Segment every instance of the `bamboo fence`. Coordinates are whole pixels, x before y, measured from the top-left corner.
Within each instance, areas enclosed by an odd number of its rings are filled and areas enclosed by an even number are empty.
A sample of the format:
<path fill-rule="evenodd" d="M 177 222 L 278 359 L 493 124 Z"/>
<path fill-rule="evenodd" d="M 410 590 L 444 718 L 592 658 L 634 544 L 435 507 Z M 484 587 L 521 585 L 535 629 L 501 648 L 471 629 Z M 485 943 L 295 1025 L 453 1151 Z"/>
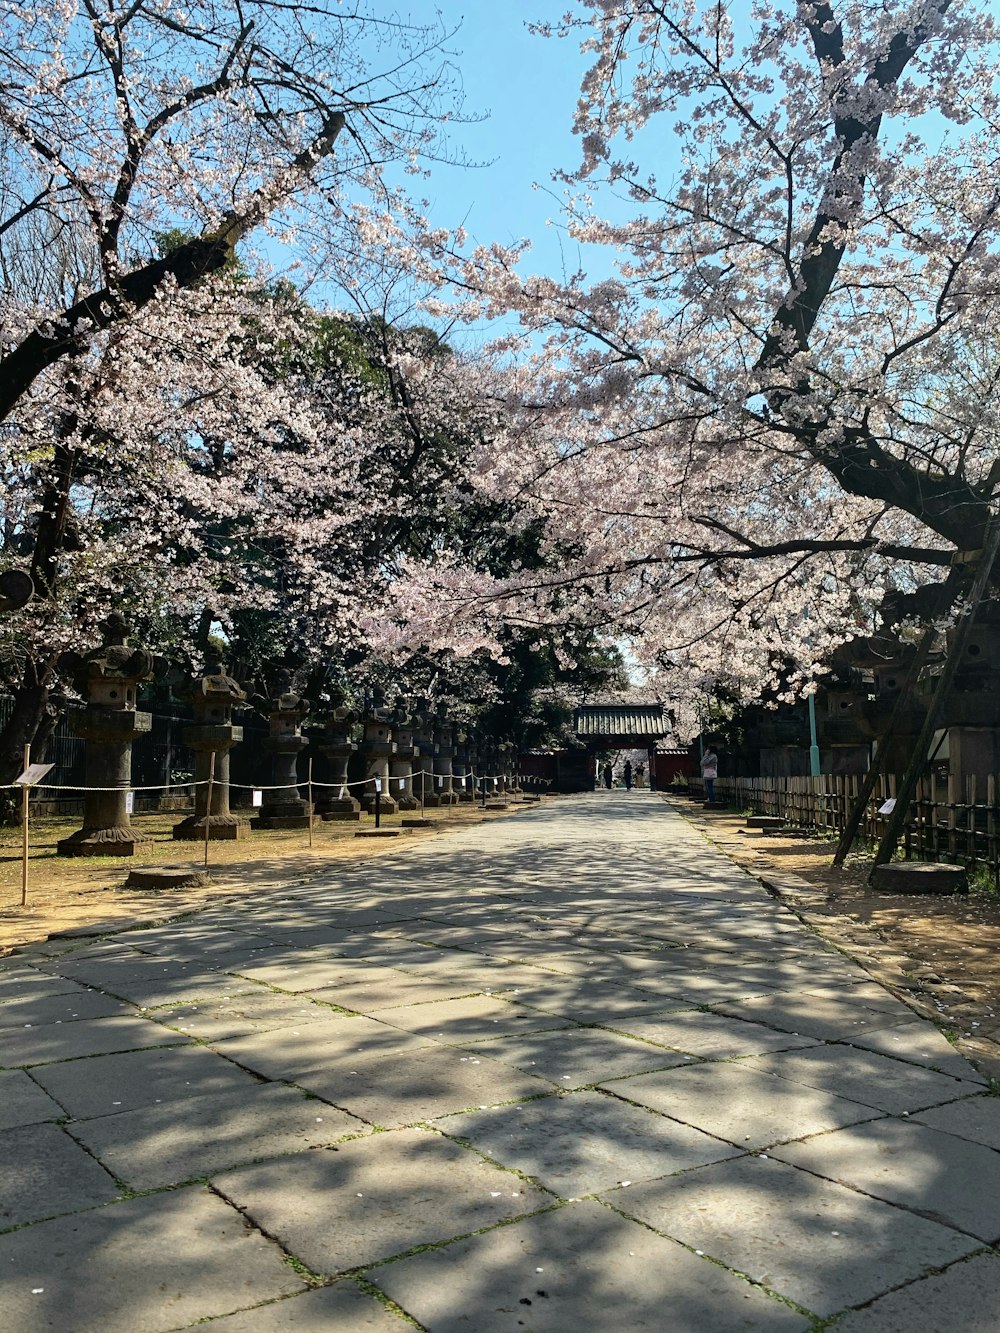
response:
<path fill-rule="evenodd" d="M 964 864 L 970 871 L 988 871 L 1000 887 L 1000 781 L 992 775 L 983 783 L 971 775 L 962 786 L 957 778 L 930 775 L 920 780 L 909 808 L 901 848 L 906 859 Z M 822 775 L 818 777 L 725 777 L 715 780 L 718 801 L 753 813 L 780 817 L 790 825 L 839 834 L 861 788 L 861 775 Z M 887 815 L 879 812 L 886 802 L 895 799 L 897 781 L 895 775 L 881 776 L 866 806 L 858 834 L 859 841 L 876 844 L 885 830 Z M 700 790 L 704 784 L 692 778 L 691 787 Z"/>

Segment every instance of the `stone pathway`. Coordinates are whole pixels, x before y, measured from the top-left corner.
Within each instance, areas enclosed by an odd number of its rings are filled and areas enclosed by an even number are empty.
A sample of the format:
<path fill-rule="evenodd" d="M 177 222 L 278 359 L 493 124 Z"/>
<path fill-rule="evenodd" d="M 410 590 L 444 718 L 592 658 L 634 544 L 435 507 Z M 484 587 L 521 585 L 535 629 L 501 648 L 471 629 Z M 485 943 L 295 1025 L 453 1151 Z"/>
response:
<path fill-rule="evenodd" d="M 1000 1101 L 940 1034 L 811 932 L 652 793 L 601 792 L 562 800 L 332 872 L 295 892 L 260 894 L 154 928 L 32 947 L 0 962 L 0 1308 L 15 1333 L 166 1333 L 204 1321 L 219 1333 L 518 1333 L 740 1333 L 806 1333 L 997 1333 L 1000 1313 Z"/>

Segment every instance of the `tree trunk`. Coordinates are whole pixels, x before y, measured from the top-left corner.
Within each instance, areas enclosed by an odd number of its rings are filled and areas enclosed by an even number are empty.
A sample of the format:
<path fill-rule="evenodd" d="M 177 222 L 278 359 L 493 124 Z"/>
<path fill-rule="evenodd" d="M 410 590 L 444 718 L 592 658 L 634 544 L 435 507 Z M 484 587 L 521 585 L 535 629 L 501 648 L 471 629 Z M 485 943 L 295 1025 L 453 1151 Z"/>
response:
<path fill-rule="evenodd" d="M 5 786 L 12 783 L 22 770 L 24 746 L 34 744 L 39 730 L 46 721 L 50 690 L 47 673 L 37 674 L 35 664 L 30 661 L 26 666 L 22 680 L 13 693 L 13 704 L 11 714 L 0 732 L 0 785 Z M 0 813 L 6 822 L 19 808 L 19 793 L 0 790 Z M 32 760 L 37 759 L 37 754 L 33 753 Z"/>

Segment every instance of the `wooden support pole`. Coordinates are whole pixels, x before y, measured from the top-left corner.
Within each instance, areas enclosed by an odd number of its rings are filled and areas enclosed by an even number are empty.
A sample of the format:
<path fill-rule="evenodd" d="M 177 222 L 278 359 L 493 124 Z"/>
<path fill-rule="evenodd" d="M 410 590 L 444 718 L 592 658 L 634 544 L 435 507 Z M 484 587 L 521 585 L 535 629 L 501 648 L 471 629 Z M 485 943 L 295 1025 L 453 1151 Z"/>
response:
<path fill-rule="evenodd" d="M 213 750 L 210 755 L 210 762 L 208 780 L 205 816 L 204 863 L 207 870 L 209 862 L 210 823 L 212 812 L 212 802 L 216 761 L 216 754 Z"/>
<path fill-rule="evenodd" d="M 29 801 L 30 789 L 26 781 L 22 788 L 22 866 L 21 907 L 26 906 L 27 896 L 28 864 L 29 834 Z M 30 744 L 24 746 L 23 757 L 23 768 L 25 772 L 30 766 Z"/>

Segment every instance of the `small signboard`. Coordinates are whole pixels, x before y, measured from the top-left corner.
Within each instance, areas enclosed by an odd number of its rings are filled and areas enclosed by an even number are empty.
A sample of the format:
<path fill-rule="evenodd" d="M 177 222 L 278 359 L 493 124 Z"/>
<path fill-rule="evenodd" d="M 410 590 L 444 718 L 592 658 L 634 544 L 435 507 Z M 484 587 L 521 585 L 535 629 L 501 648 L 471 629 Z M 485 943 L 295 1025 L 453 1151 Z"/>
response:
<path fill-rule="evenodd" d="M 54 763 L 36 763 L 28 765 L 25 769 L 15 780 L 14 785 L 32 787 L 38 784 L 54 767 Z"/>
<path fill-rule="evenodd" d="M 126 793 L 125 800 L 125 810 L 128 815 L 134 814 L 135 792 L 131 790 Z"/>
<path fill-rule="evenodd" d="M 374 788 L 376 793 L 381 793 L 382 789 L 382 782 L 381 778 L 376 777 L 374 780 Z"/>
<path fill-rule="evenodd" d="M 887 815 L 893 813 L 896 805 L 896 798 L 888 798 L 878 809 L 878 813 Z"/>
<path fill-rule="evenodd" d="M 262 807 L 263 799 L 263 791 L 255 788 L 252 792 L 251 803 L 253 808 L 258 808 Z"/>

